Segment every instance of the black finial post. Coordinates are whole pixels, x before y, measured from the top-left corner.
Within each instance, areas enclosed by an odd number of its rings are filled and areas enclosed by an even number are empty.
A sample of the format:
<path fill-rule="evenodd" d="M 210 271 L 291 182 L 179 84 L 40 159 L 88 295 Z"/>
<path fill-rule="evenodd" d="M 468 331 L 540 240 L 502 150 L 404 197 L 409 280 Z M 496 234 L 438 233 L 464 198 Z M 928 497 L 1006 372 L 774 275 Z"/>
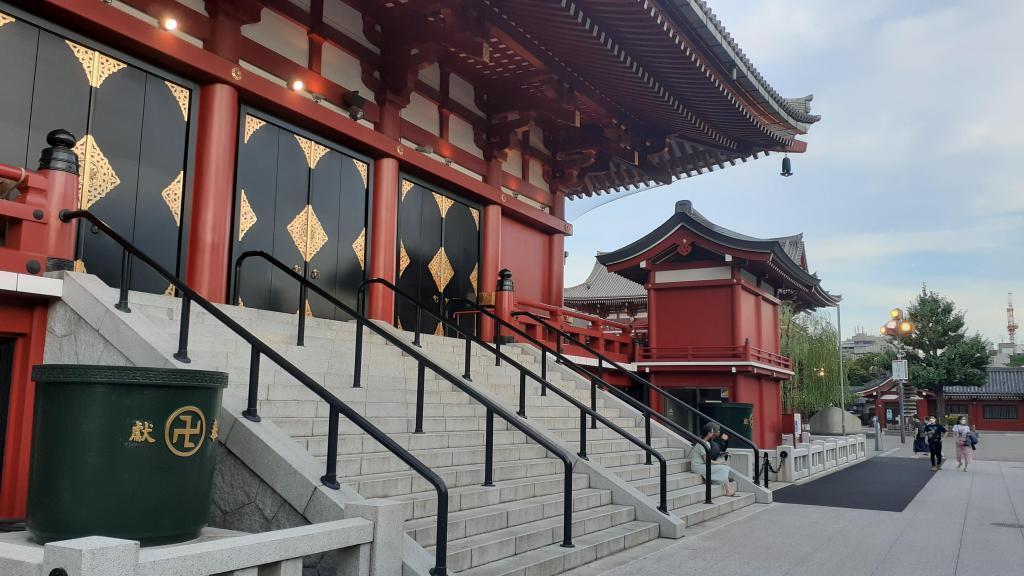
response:
<path fill-rule="evenodd" d="M 511 271 L 506 268 L 499 271 L 499 278 L 496 285 L 496 291 L 501 292 L 507 291 L 512 293 L 514 290 L 514 284 Z"/>
<path fill-rule="evenodd" d="M 56 170 L 79 175 L 79 163 L 77 155 L 73 149 L 76 144 L 76 138 L 70 131 L 58 129 L 48 133 L 46 139 L 49 147 L 42 150 L 39 165 L 39 170 Z"/>

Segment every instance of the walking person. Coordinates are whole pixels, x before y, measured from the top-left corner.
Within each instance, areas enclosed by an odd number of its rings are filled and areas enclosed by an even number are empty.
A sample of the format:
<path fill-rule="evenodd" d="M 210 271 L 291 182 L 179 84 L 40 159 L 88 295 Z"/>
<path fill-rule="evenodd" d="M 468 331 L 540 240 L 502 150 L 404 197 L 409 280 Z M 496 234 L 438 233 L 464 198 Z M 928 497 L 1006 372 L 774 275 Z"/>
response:
<path fill-rule="evenodd" d="M 938 423 L 935 416 L 930 416 L 925 427 L 925 434 L 927 437 L 930 455 L 932 470 L 935 471 L 941 470 L 943 460 L 942 449 L 942 444 L 943 440 L 947 434 L 947 429 L 943 425 Z"/>
<path fill-rule="evenodd" d="M 956 450 L 957 467 L 963 469 L 966 473 L 973 457 L 973 430 L 967 425 L 967 416 L 960 416 L 956 424 L 952 428 L 952 434 L 955 440 Z"/>
<path fill-rule="evenodd" d="M 913 450 L 914 458 L 928 454 L 930 450 L 929 449 L 925 433 L 925 428 L 926 424 L 920 418 L 918 414 L 914 414 L 912 417 L 912 423 L 915 434 L 913 445 Z"/>

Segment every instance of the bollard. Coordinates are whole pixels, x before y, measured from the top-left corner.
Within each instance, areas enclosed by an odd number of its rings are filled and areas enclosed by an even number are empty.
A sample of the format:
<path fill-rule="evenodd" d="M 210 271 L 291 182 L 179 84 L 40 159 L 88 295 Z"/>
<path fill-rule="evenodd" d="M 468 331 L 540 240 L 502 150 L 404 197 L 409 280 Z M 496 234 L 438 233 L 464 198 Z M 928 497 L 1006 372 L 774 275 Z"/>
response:
<path fill-rule="evenodd" d="M 882 436 L 880 424 L 877 416 L 873 417 L 875 436 L 875 451 L 880 453 L 883 449 Z"/>

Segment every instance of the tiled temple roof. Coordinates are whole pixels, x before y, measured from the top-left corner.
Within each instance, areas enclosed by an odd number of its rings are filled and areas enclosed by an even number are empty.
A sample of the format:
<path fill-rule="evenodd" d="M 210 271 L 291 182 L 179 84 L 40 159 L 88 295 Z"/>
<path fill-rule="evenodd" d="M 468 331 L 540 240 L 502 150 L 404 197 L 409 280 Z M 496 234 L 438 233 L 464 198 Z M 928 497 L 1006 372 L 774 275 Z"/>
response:
<path fill-rule="evenodd" d="M 599 262 L 595 261 L 594 266 L 587 279 L 581 284 L 565 288 L 564 293 L 564 299 L 566 303 L 586 303 L 604 301 L 647 301 L 647 291 L 645 287 L 622 276 L 607 271 L 606 267 Z"/>

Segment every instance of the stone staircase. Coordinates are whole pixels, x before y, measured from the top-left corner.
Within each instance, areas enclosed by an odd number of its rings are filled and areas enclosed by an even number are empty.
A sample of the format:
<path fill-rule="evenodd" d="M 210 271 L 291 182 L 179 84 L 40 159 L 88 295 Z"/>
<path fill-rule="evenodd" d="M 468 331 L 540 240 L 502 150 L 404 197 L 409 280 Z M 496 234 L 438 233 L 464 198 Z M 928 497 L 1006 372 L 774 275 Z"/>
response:
<path fill-rule="evenodd" d="M 226 306 L 222 309 L 412 452 L 444 479 L 449 488 L 448 569 L 469 575 L 556 574 L 666 535 L 651 511 L 658 504 L 658 465 L 647 466 L 643 452 L 604 426 L 588 431 L 589 466 L 576 465 L 572 479 L 573 548 L 561 548 L 564 469 L 562 462 L 499 418 L 494 418 L 494 487 L 483 487 L 485 408 L 428 370 L 425 381 L 423 433 L 414 433 L 417 365 L 414 359 L 366 331 L 361 388 L 352 388 L 355 323 L 307 318 L 305 347 L 295 346 L 296 315 Z M 384 498 L 403 502 L 407 535 L 431 552 L 435 543 L 436 493 L 428 483 L 350 422 L 340 419 L 337 464 L 339 481 L 367 498 Z M 259 414 L 285 431 L 314 458 L 327 460 L 328 405 L 269 361 L 260 367 Z M 726 499 L 716 487 L 714 504 L 704 505 L 701 478 L 689 471 L 686 445 L 677 438 L 657 437 L 652 442 L 668 461 L 669 508 L 686 527 L 755 502 L 752 493 Z M 205 312 L 194 306 L 189 351 L 195 366 L 229 372 L 229 390 L 245 394 L 249 372 L 249 346 Z M 526 411 L 530 425 L 563 443 L 567 452 L 578 452 L 579 411 L 555 395 L 539 396 L 539 387 L 531 382 Z M 474 346 L 472 384 L 513 411 L 518 407 L 519 372 L 505 363 L 497 367 L 491 354 Z M 132 308 L 176 336 L 180 299 L 132 293 Z M 464 343 L 455 339 L 424 335 L 423 351 L 455 374 L 462 374 Z M 598 400 L 599 413 L 639 438 L 643 438 L 642 420 L 615 405 L 615 400 Z M 572 375 L 549 369 L 549 381 L 587 405 L 590 393 Z M 519 362 L 539 370 L 534 354 L 515 345 L 502 348 Z M 634 488 L 640 500 L 625 498 L 616 483 Z M 412 333 L 402 334 L 410 342 Z"/>

